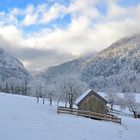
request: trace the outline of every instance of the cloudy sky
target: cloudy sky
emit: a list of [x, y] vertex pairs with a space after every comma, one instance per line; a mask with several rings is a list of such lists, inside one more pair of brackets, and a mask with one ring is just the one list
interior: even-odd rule
[[27, 69], [32, 70], [40, 70], [48, 67], [54, 65], [59, 64], [68, 60], [73, 59], [90, 52], [96, 52], [101, 50], [107, 47], [112, 43], [118, 39], [127, 35], [135, 34], [140, 32], [140, 0], [5, 0], [0, 3], [0, 47], [2, 47], [23, 62]]

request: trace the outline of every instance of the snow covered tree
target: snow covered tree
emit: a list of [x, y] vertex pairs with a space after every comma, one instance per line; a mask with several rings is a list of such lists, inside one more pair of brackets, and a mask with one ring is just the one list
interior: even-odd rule
[[21, 94], [24, 95], [28, 95], [27, 92], [27, 84], [28, 84], [26, 80], [22, 82], [21, 89]]
[[111, 106], [110, 110], [111, 109], [113, 109], [113, 106], [117, 100], [118, 96], [114, 89], [110, 89], [106, 96], [106, 97], [108, 101]]
[[130, 112], [132, 112], [135, 118], [137, 117], [137, 113], [140, 113], [140, 103], [137, 103], [135, 97], [135, 93], [125, 93], [124, 96], [120, 102], [120, 107], [123, 109], [128, 108]]
[[131, 93], [125, 93], [124, 95], [125, 103], [129, 110], [130, 111], [132, 112], [135, 118], [136, 118], [136, 111], [138, 107], [138, 104], [136, 104], [135, 94]]
[[27, 84], [28, 84], [26, 80], [20, 79], [22, 80], [14, 78], [12, 77], [13, 78], [8, 78], [8, 79], [2, 82], [1, 82], [0, 86], [0, 90], [3, 92], [7, 93], [18, 94], [27, 95]]
[[42, 102], [44, 105], [45, 101], [45, 84], [42, 78], [34, 78], [29, 82], [28, 86], [28, 90], [29, 94], [36, 97], [37, 98], [37, 102], [39, 102], [39, 98], [42, 98]]
[[61, 100], [65, 100], [66, 101], [64, 102], [69, 104], [69, 108], [71, 108], [72, 110], [74, 103], [74, 102], [77, 98], [82, 92], [86, 86], [85, 85], [84, 83], [79, 80], [76, 76], [67, 76], [63, 78], [62, 78], [59, 83], [60, 84], [59, 88], [60, 94], [61, 92], [60, 96], [64, 98]]
[[55, 90], [54, 85], [47, 85], [45, 88], [46, 95], [45, 96], [49, 101], [50, 106], [52, 106], [52, 102], [55, 97]]

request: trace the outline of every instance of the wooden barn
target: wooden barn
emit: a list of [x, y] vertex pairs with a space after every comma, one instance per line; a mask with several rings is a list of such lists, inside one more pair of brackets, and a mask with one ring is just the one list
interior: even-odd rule
[[76, 100], [76, 104], [77, 104], [79, 110], [89, 111], [103, 114], [107, 114], [107, 108], [106, 104], [108, 103], [105, 99], [96, 92], [93, 90], [90, 89], [88, 90]]

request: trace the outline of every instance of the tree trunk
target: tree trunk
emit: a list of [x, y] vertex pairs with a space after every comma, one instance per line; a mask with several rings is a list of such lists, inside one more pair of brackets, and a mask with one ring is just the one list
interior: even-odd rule
[[39, 97], [37, 97], [37, 103], [39, 103]]
[[69, 103], [69, 106], [71, 110], [73, 107], [73, 100], [71, 99]]
[[65, 107], [67, 107], [67, 101], [65, 101]]
[[45, 104], [45, 100], [44, 97], [42, 98], [43, 104]]
[[52, 106], [52, 98], [50, 98], [50, 106]]
[[136, 112], [134, 111], [133, 110], [134, 118], [137, 118]]
[[71, 94], [69, 102], [70, 108], [71, 110], [73, 107], [73, 94]]
[[59, 104], [60, 100], [58, 98], [57, 103], [57, 107]]
[[113, 103], [111, 103], [111, 111], [113, 108]]
[[133, 114], [135, 119], [136, 117], [137, 119], [137, 115], [135, 110], [131, 107], [130, 106], [129, 111], [131, 111]]
[[71, 102], [70, 107], [71, 110], [73, 108], [73, 104]]

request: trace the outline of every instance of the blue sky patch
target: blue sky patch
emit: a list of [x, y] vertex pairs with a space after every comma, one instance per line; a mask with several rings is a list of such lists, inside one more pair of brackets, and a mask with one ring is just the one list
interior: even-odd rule
[[97, 3], [96, 7], [98, 10], [102, 15], [106, 15], [107, 11], [107, 3], [104, 1]]
[[70, 0], [2, 0], [4, 1], [0, 2], [0, 11], [5, 11], [6, 13], [9, 9], [18, 8], [25, 8], [27, 5], [32, 4], [36, 6], [36, 5], [41, 4], [47, 4], [49, 6], [53, 5], [55, 3], [63, 4], [64, 6], [68, 6], [70, 4]]
[[47, 0], [2, 0], [4, 1], [0, 2], [0, 11], [6, 11], [6, 13], [9, 9], [18, 8], [25, 8], [27, 5], [32, 4], [36, 5], [39, 4], [43, 3]]
[[70, 24], [71, 20], [71, 15], [69, 14], [64, 15], [62, 18], [54, 19], [56, 20], [49, 22], [51, 23], [45, 24], [36, 24], [28, 26], [22, 27], [24, 31], [24, 32], [28, 33], [29, 32], [37, 32], [44, 28], [52, 29], [56, 27], [59, 28], [65, 28]]
[[67, 27], [67, 24], [68, 26], [71, 22], [71, 15], [69, 14], [65, 14], [63, 17], [59, 18], [56, 19], [48, 24], [49, 27], [53, 27], [57, 26], [59, 28], [63, 28]]
[[119, 5], [121, 5], [123, 7], [132, 7], [137, 5], [140, 4], [140, 0], [120, 0], [118, 1]]
[[47, 25], [37, 24], [32, 25], [23, 27], [25, 33], [29, 33], [38, 32], [42, 29], [47, 28], [51, 29], [49, 28], [52, 28]]

